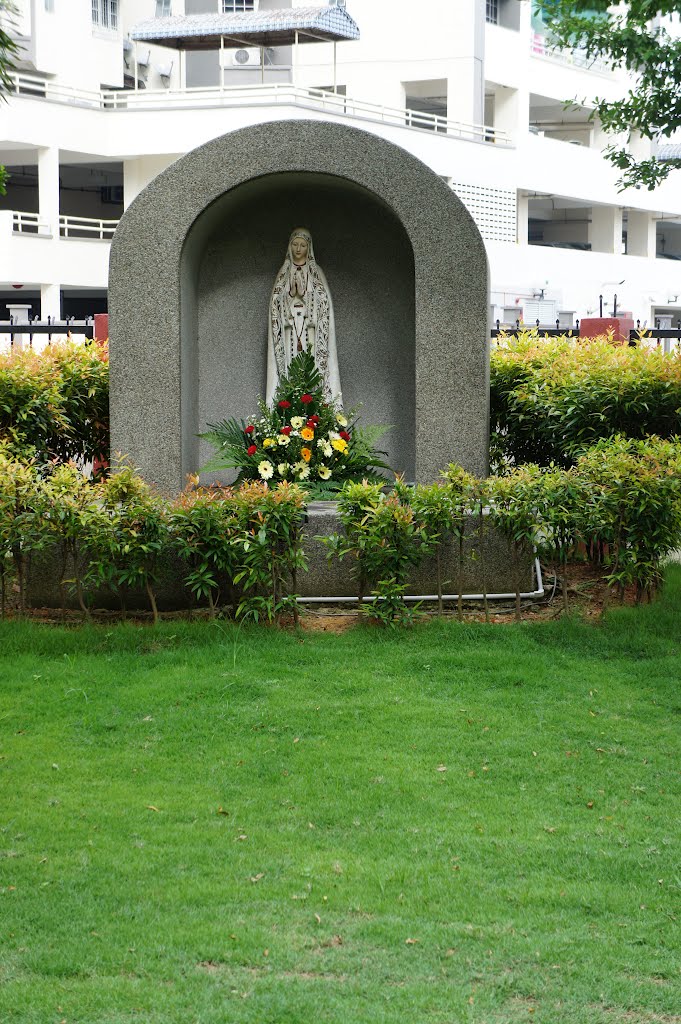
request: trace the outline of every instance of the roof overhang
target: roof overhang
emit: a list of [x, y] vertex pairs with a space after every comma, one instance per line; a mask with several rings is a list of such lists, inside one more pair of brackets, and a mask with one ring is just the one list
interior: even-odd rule
[[273, 47], [311, 42], [335, 42], [359, 39], [359, 28], [344, 7], [327, 6], [323, 7], [306, 7], [261, 11], [220, 14], [201, 14], [155, 18], [140, 23], [131, 30], [130, 37], [133, 41], [165, 46], [178, 50], [218, 50], [221, 45]]

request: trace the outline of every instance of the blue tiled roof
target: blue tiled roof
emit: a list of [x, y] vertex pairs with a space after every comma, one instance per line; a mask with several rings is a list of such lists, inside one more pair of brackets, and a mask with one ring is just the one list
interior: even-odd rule
[[130, 33], [130, 39], [169, 46], [178, 49], [213, 49], [218, 47], [220, 38], [261, 46], [287, 45], [294, 41], [296, 31], [300, 33], [299, 42], [352, 40], [359, 38], [359, 28], [345, 8], [333, 6], [311, 7], [293, 8], [250, 12], [212, 13], [156, 18], [140, 23]]

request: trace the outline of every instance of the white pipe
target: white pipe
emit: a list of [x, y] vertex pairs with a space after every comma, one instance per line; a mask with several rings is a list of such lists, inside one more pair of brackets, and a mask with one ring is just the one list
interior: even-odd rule
[[[359, 597], [337, 597], [297, 597], [297, 603], [327, 603], [331, 604], [346, 603], [358, 603]], [[545, 591], [539, 560], [535, 559], [534, 563], [538, 589], [531, 592], [523, 592], [519, 595], [521, 599], [534, 599], [544, 597]], [[510, 593], [476, 594], [461, 594], [462, 601], [483, 601], [485, 597], [489, 600], [513, 600], [516, 596], [515, 592]], [[438, 594], [430, 595], [408, 595], [404, 596], [404, 601], [439, 601]], [[442, 601], [458, 601], [459, 594], [442, 594]], [[379, 599], [373, 596], [363, 598], [363, 603], [372, 603]]]

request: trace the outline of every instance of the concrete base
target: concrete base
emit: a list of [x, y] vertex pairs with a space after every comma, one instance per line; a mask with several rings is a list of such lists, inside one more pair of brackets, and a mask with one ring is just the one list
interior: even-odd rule
[[[351, 558], [327, 560], [327, 549], [320, 539], [340, 530], [335, 502], [315, 502], [310, 504], [304, 530], [304, 546], [309, 566], [308, 571], [299, 574], [298, 591], [304, 599], [326, 598], [330, 600], [357, 597], [357, 586], [353, 573], [354, 563]], [[484, 588], [489, 595], [513, 595], [516, 587], [516, 577], [510, 543], [496, 530], [486, 527], [481, 546], [477, 519], [470, 519], [466, 532], [461, 590], [464, 595], [481, 595]], [[56, 550], [47, 550], [34, 557], [27, 600], [31, 607], [59, 607], [62, 601], [58, 586], [59, 560]], [[159, 582], [155, 588], [159, 609], [174, 610], [189, 607], [192, 602], [181, 581], [184, 566], [179, 558], [164, 556]], [[434, 596], [437, 590], [435, 557], [425, 561], [413, 576], [407, 593], [416, 596]], [[457, 594], [459, 589], [459, 544], [448, 543], [442, 559], [443, 593]], [[522, 593], [535, 592], [532, 554], [527, 550], [521, 555], [518, 584]], [[106, 590], [93, 594], [89, 604], [94, 608], [119, 608], [119, 597]], [[126, 607], [131, 610], [149, 608], [145, 592], [130, 592], [125, 595]], [[228, 580], [223, 580], [220, 603], [231, 603], [233, 595]], [[74, 596], [68, 595], [67, 607], [78, 607]]]

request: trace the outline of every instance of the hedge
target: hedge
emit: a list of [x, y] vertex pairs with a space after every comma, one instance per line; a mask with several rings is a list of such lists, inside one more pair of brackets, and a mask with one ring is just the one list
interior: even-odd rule
[[0, 354], [0, 437], [16, 456], [26, 458], [34, 457], [40, 462], [77, 460], [92, 461], [99, 456], [108, 457], [109, 437], [108, 351], [106, 345], [96, 344], [85, 346], [72, 342], [51, 344], [39, 354], [30, 350], [19, 353]]
[[[103, 587], [123, 596], [127, 588], [146, 590], [155, 620], [158, 616], [154, 589], [162, 561], [171, 550], [182, 560], [184, 585], [193, 599], [206, 601], [213, 616], [221, 603], [238, 616], [274, 622], [287, 612], [297, 619], [297, 578], [307, 568], [300, 531], [309, 495], [297, 484], [248, 483], [239, 489], [193, 487], [172, 502], [159, 496], [129, 467], [122, 467], [100, 482], [90, 483], [74, 464], [52, 466], [49, 470], [15, 459], [7, 446], [0, 445], [0, 585], [3, 615], [13, 584], [19, 591], [19, 610], [23, 612], [33, 554], [49, 546], [59, 554], [61, 595], [72, 589], [87, 616], [90, 596]], [[523, 466], [503, 476], [479, 481], [452, 465], [435, 485], [411, 487], [400, 481], [390, 493], [376, 482], [346, 483], [339, 497], [340, 534], [326, 539], [330, 558], [348, 558], [360, 598], [372, 594], [371, 614], [387, 625], [409, 622], [412, 614], [404, 599], [409, 575], [427, 556], [438, 554], [441, 544], [460, 541], [467, 517], [479, 534], [470, 557], [480, 557], [483, 533], [491, 524], [508, 536], [516, 572], [516, 612], [520, 618], [520, 551], [534, 544], [548, 561], [562, 568], [581, 547], [602, 563], [604, 576], [612, 587], [635, 586], [638, 599], [653, 593], [662, 580], [661, 560], [681, 543], [681, 440], [615, 438], [601, 441], [581, 455], [570, 469]], [[436, 557], [438, 595], [442, 594], [440, 559]]]
[[[495, 473], [527, 463], [568, 467], [575, 464], [579, 452], [600, 439], [617, 435], [637, 439], [652, 435], [669, 438], [681, 432], [681, 353], [665, 356], [660, 350], [613, 345], [605, 339], [540, 339], [534, 331], [515, 339], [501, 339], [493, 348], [491, 360], [491, 462]], [[108, 381], [108, 354], [105, 345], [54, 344], [39, 355], [29, 352], [0, 356], [0, 438], [8, 442], [14, 455], [26, 458], [33, 456], [40, 462], [95, 459], [109, 450]]]
[[651, 435], [668, 438], [681, 433], [681, 355], [678, 351], [666, 356], [658, 349], [614, 345], [605, 338], [591, 340], [570, 338], [542, 339], [533, 331], [516, 339], [502, 339], [494, 346], [491, 359], [491, 462], [497, 472], [508, 466], [532, 462], [547, 467], [552, 463], [566, 467], [574, 464], [580, 451], [599, 440], [616, 435], [639, 439]]

